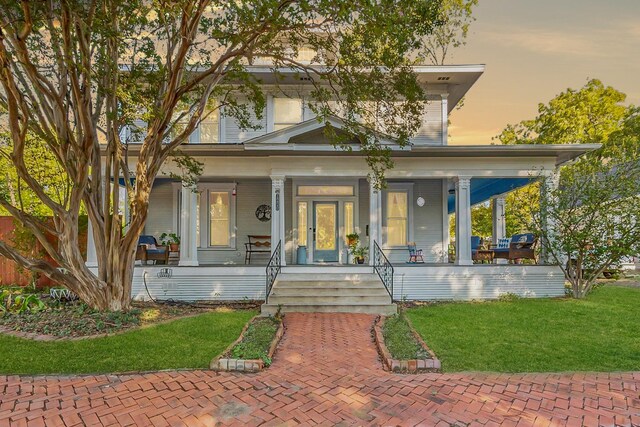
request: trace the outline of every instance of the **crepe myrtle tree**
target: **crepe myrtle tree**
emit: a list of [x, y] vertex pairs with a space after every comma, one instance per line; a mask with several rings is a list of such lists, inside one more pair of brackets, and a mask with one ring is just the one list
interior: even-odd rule
[[[576, 298], [582, 298], [592, 290], [597, 278], [609, 269], [616, 268], [625, 257], [637, 255], [640, 249], [640, 166], [637, 158], [599, 159], [600, 153], [595, 154], [564, 168], [559, 173], [559, 181], [556, 186], [550, 183], [555, 179], [548, 176], [542, 180], [542, 194], [538, 206], [531, 206], [531, 230], [540, 237], [546, 261], [559, 265], [571, 287], [571, 295]], [[520, 203], [530, 203], [521, 199]]]
[[[248, 67], [257, 61], [268, 62], [275, 69], [289, 68], [311, 82], [307, 102], [322, 124], [331, 115], [340, 116], [350, 137], [340, 136], [327, 124], [326, 129], [335, 146], [348, 148], [347, 141], [358, 140], [378, 183], [382, 182], [385, 169], [392, 166], [388, 150], [381, 142], [381, 134], [394, 138], [401, 145], [407, 144], [408, 137], [418, 129], [427, 98], [412, 71], [410, 58], [424, 58], [425, 40], [441, 22], [440, 0], [265, 0], [252, 2], [200, 0], [68, 0], [34, 1], [0, 0], [0, 129], [7, 137], [8, 157], [20, 180], [54, 215], [53, 225], [43, 222], [11, 201], [6, 185], [0, 182], [0, 205], [32, 231], [56, 265], [26, 256], [5, 242], [0, 242], [0, 254], [65, 285], [93, 308], [116, 310], [129, 309], [136, 244], [147, 219], [150, 192], [156, 176], [203, 119], [224, 106], [224, 115], [235, 118], [243, 129], [251, 128], [263, 114], [266, 95]], [[67, 179], [68, 187], [62, 198], [52, 197], [49, 190], [37, 179], [26, 158], [29, 141], [36, 139], [43, 145]], [[84, 206], [91, 221], [99, 266], [95, 275], [86, 267], [78, 241], [79, 213]], [[125, 228], [119, 214], [120, 192], [125, 189], [130, 216]], [[124, 129], [132, 129], [138, 138], [136, 154], [129, 154], [130, 139], [124, 138]], [[300, 50], [316, 52], [310, 61], [300, 61]], [[57, 237], [57, 246], [45, 238], [49, 233]], [[199, 166], [183, 161], [191, 173]]]

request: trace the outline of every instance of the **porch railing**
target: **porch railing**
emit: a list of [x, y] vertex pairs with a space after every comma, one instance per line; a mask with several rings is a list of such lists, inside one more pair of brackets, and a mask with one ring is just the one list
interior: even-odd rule
[[280, 271], [282, 266], [281, 251], [281, 241], [279, 241], [267, 265], [266, 270], [266, 279], [265, 300], [265, 304], [268, 303], [269, 296], [278, 274]]
[[394, 269], [392, 265], [378, 244], [374, 240], [374, 249], [373, 253], [374, 269], [380, 278], [382, 282], [390, 296], [392, 301], [394, 300], [393, 295], [393, 283]]

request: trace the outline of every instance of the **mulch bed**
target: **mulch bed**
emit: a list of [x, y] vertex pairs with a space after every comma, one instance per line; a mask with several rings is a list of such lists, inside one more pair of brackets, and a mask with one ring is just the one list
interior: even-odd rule
[[18, 314], [12, 313], [0, 314], [0, 332], [22, 337], [43, 340], [68, 339], [81, 339], [109, 335], [185, 317], [192, 316], [215, 310], [228, 310], [255, 309], [260, 306], [260, 302], [231, 302], [219, 303], [201, 302], [193, 303], [171, 302], [160, 303], [146, 302], [133, 302], [131, 311], [125, 312], [102, 312], [91, 309], [80, 301], [66, 302], [59, 302], [52, 300], [46, 296], [41, 297], [47, 306], [45, 310], [33, 313], [27, 312]]

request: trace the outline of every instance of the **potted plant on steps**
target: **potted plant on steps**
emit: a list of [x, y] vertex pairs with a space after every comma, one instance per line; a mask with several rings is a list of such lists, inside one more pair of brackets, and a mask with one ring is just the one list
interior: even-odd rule
[[178, 252], [180, 245], [180, 238], [177, 234], [173, 233], [162, 233], [160, 237], [161, 244], [165, 246], [169, 246], [169, 250], [172, 252]]
[[351, 248], [351, 253], [355, 260], [357, 264], [364, 264], [366, 254], [367, 254], [368, 250], [369, 249], [363, 246], [359, 246], [357, 247], [355, 246]]

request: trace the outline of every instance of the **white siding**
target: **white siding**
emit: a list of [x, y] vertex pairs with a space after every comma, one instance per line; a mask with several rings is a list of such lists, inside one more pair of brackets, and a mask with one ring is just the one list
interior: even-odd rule
[[[168, 299], [188, 301], [207, 300], [217, 300], [226, 301], [247, 299], [252, 300], [264, 299], [265, 285], [265, 274], [264, 267], [193, 267], [163, 266], [143, 266], [135, 268], [132, 286], [132, 298], [140, 300], [148, 300], [149, 296], [145, 287], [145, 281], [150, 294], [157, 299], [164, 300]], [[158, 273], [167, 267], [171, 273], [170, 278], [158, 277]]]
[[[430, 263], [439, 262], [442, 258], [442, 229], [443, 223], [442, 216], [443, 212], [442, 205], [442, 180], [414, 180], [412, 196], [409, 200], [409, 211], [412, 211], [412, 221], [409, 225], [411, 229], [409, 239], [416, 242], [417, 249], [422, 249], [425, 262]], [[391, 263], [405, 263], [408, 259], [408, 251], [406, 247], [384, 250]], [[423, 207], [417, 206], [416, 200], [420, 195], [426, 202]], [[383, 236], [386, 235], [385, 228], [385, 220], [383, 217]], [[386, 202], [385, 195], [383, 192], [383, 206]], [[383, 207], [383, 216], [387, 208]]]
[[559, 267], [553, 266], [486, 265], [468, 266], [439, 265], [431, 266], [396, 266], [394, 277], [394, 298], [398, 300], [470, 300], [495, 299], [506, 293], [511, 293], [523, 297], [559, 297], [564, 295], [564, 275]]
[[441, 99], [431, 99], [428, 103], [422, 119], [422, 125], [413, 138], [411, 138], [411, 142], [416, 145], [443, 145], [442, 118], [442, 103]]

